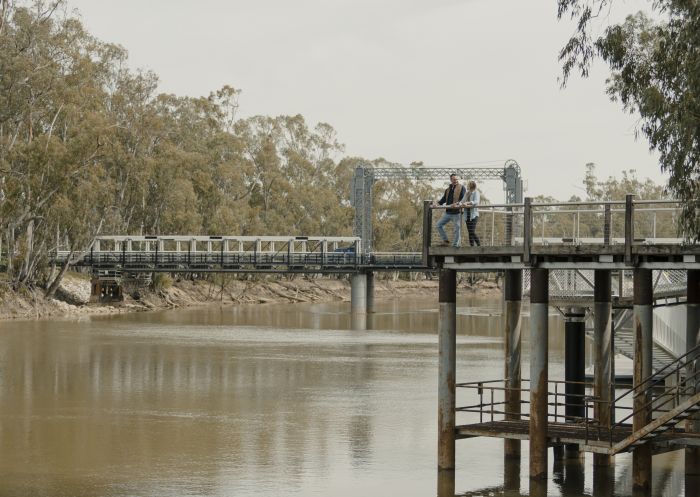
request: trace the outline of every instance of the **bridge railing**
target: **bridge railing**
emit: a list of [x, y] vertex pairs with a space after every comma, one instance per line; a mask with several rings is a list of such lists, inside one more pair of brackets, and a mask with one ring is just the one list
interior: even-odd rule
[[[519, 246], [526, 248], [556, 244], [583, 245], [587, 244], [620, 245], [667, 243], [678, 243], [682, 241], [678, 228], [681, 206], [678, 200], [634, 200], [629, 196], [623, 201], [535, 203], [529, 198], [521, 204], [478, 205], [478, 220], [475, 231], [482, 246], [500, 247]], [[442, 241], [437, 228], [439, 219], [445, 214], [445, 210], [454, 207], [434, 206], [428, 200], [424, 204], [424, 248], [439, 245]], [[467, 227], [468, 207], [458, 207], [461, 230], [461, 247], [470, 246]], [[454, 223], [449, 223], [445, 228], [449, 241], [454, 243]]]
[[72, 254], [67, 251], [58, 251], [53, 254], [53, 261], [62, 262], [71, 255], [73, 264], [101, 268], [116, 268], [135, 271], [251, 271], [280, 272], [294, 271], [347, 272], [370, 266], [385, 270], [422, 268], [422, 253], [388, 253], [375, 252], [367, 254], [362, 251], [361, 239], [357, 237], [267, 237], [173, 236], [102, 236], [96, 238], [88, 251], [78, 254]]

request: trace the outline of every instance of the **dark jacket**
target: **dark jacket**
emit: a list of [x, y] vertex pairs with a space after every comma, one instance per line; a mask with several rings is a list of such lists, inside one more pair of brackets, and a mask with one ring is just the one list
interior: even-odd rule
[[[439, 206], [445, 204], [450, 205], [457, 202], [461, 202], [463, 200], [466, 190], [460, 183], [455, 186], [451, 185], [446, 189], [442, 198], [438, 202]], [[457, 214], [460, 212], [459, 209], [449, 209], [445, 209], [448, 214]]]

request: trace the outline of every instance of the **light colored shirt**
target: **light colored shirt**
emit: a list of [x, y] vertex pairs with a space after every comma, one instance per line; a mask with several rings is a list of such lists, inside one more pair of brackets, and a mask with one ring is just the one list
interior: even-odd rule
[[469, 219], [470, 221], [474, 219], [479, 215], [477, 207], [478, 207], [480, 200], [480, 195], [477, 189], [473, 191], [467, 191], [465, 198], [465, 202], [472, 202], [472, 207], [468, 207], [469, 211]]

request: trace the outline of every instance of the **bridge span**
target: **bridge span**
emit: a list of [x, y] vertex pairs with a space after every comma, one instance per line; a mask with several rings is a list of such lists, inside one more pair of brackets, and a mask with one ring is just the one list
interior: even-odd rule
[[160, 272], [197, 273], [219, 272], [228, 273], [344, 273], [348, 274], [371, 271], [424, 271], [428, 269], [423, 263], [422, 252], [363, 252], [361, 239], [356, 237], [282, 236], [201, 236], [162, 235], [158, 236], [99, 236], [95, 238], [89, 250], [73, 255], [66, 251], [57, 251], [55, 260], [60, 263], [71, 257], [72, 266], [89, 267], [98, 275], [103, 272]]

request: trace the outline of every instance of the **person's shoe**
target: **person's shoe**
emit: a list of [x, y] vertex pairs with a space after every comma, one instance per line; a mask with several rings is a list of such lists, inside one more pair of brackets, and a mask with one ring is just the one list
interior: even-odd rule
[[443, 240], [437, 245], [442, 246], [450, 246], [450, 244], [449, 240]]

